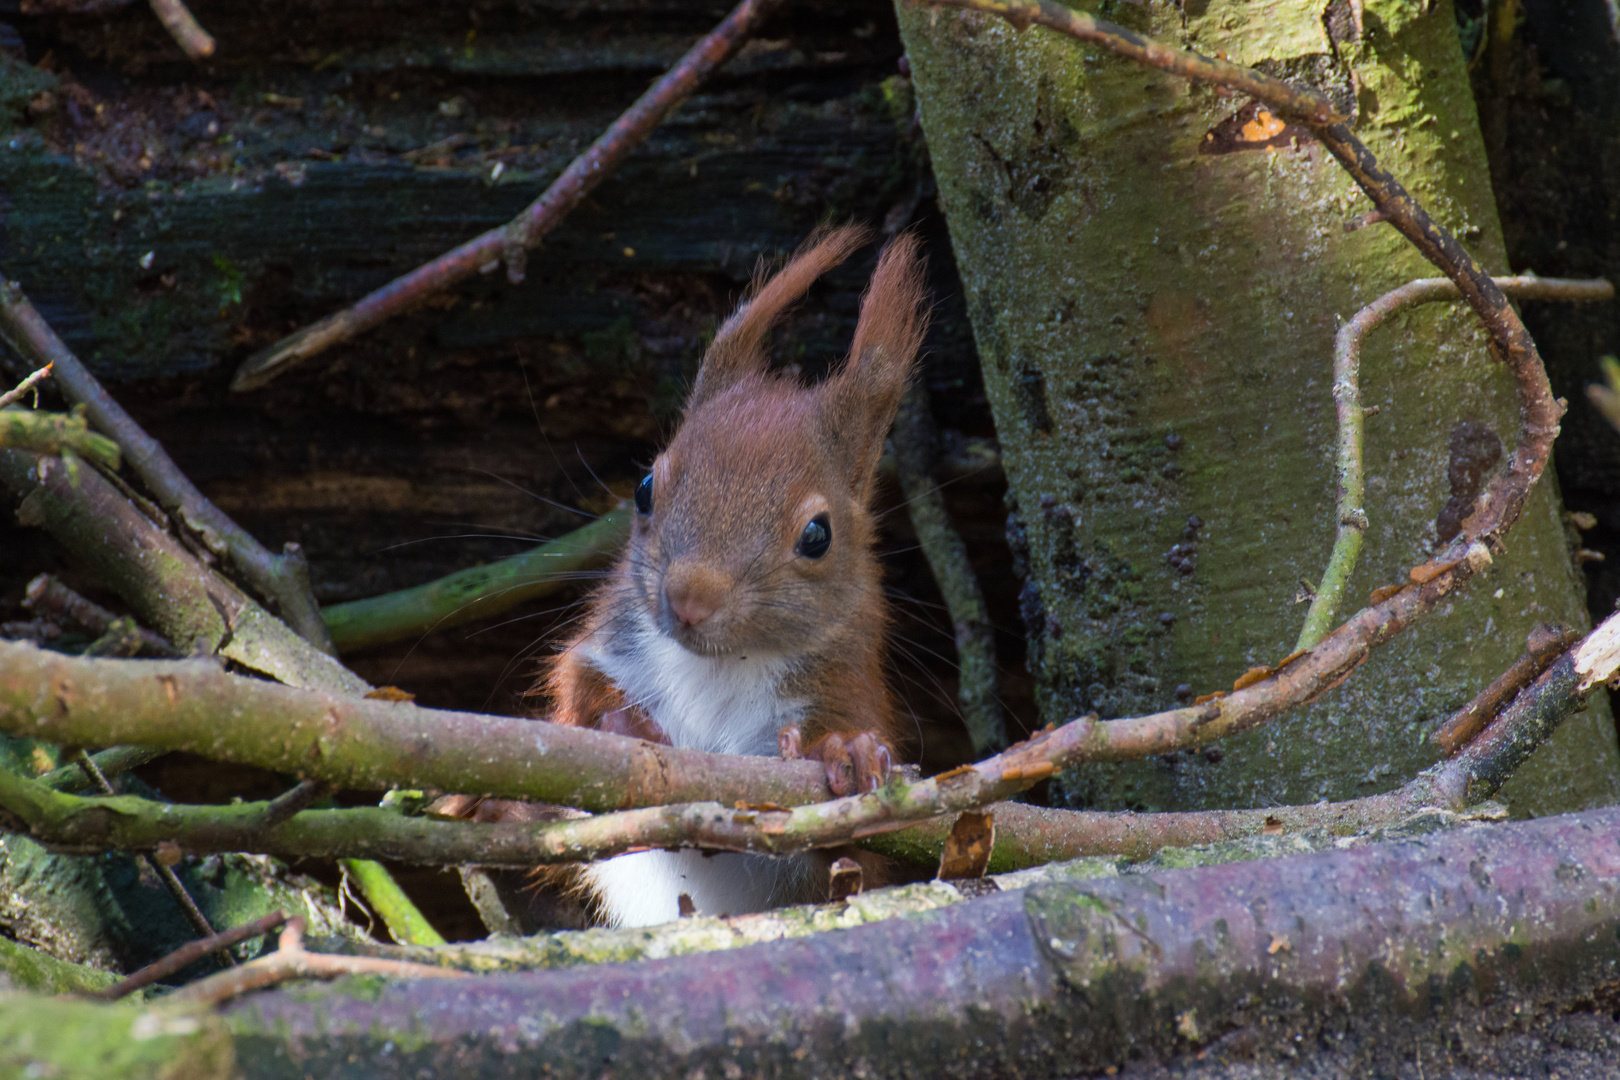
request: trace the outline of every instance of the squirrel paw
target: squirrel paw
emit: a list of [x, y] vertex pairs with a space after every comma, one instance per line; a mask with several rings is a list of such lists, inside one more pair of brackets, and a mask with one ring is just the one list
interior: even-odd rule
[[799, 726], [787, 726], [779, 730], [779, 746], [783, 759], [806, 758], [824, 763], [828, 783], [834, 794], [840, 796], [875, 790], [883, 783], [894, 766], [893, 752], [872, 732], [830, 732], [806, 747]]

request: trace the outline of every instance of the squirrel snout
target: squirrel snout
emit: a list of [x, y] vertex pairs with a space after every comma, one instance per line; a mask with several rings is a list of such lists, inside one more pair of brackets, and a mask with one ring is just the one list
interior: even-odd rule
[[730, 584], [724, 575], [705, 567], [688, 564], [677, 564], [667, 571], [664, 587], [664, 596], [668, 613], [673, 621], [687, 628], [698, 628], [723, 607], [725, 596]]

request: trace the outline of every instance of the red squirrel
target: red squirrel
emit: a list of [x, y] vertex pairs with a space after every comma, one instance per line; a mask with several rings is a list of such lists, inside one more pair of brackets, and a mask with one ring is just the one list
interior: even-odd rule
[[[707, 349], [677, 432], [635, 491], [634, 524], [627, 548], [589, 600], [581, 629], [552, 661], [540, 687], [551, 699], [554, 720], [715, 752], [812, 758], [823, 762], [835, 794], [874, 789], [889, 773], [903, 739], [884, 674], [888, 612], [873, 548], [875, 525], [870, 506], [882, 445], [914, 367], [925, 325], [923, 270], [914, 236], [902, 235], [884, 249], [862, 304], [851, 350], [843, 365], [815, 386], [769, 370], [766, 348], [772, 324], [825, 272], [867, 241], [864, 228], [818, 230], [780, 272], [759, 282]], [[581, 881], [601, 922], [636, 927], [675, 919], [684, 893], [699, 914], [738, 914], [815, 898], [825, 890], [825, 859], [686, 852], [636, 852], [585, 867]]]

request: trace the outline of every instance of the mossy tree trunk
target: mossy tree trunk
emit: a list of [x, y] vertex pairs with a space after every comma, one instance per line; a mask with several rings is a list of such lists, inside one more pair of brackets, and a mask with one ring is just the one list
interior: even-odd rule
[[[1306, 609], [1296, 596], [1320, 578], [1336, 527], [1331, 345], [1338, 322], [1392, 287], [1437, 272], [1387, 225], [1345, 228], [1371, 206], [1320, 145], [1238, 98], [1128, 63], [1040, 29], [1019, 33], [1001, 19], [901, 5], [901, 24], [1010, 479], [1009, 538], [1028, 575], [1022, 605], [1043, 720], [1058, 721], [1095, 709], [1107, 717], [1149, 712], [1229, 685], [1249, 667], [1278, 661], [1291, 650]], [[1488, 575], [1427, 623], [1385, 647], [1341, 688], [1280, 723], [1211, 750], [1122, 766], [1090, 767], [1064, 779], [1073, 804], [1154, 809], [1309, 802], [1390, 788], [1434, 759], [1429, 732], [1520, 653], [1536, 621], [1586, 622], [1550, 473]], [[1501, 234], [1450, 6], [1369, 0], [1360, 11], [1314, 0], [1103, 5], [1096, 12], [1158, 39], [1315, 84], [1354, 114], [1359, 135], [1490, 271], [1506, 273]], [[1430, 554], [1448, 515], [1448, 473], [1515, 437], [1515, 398], [1471, 314], [1460, 306], [1417, 309], [1373, 336], [1362, 361], [1363, 401], [1379, 409], [1366, 428], [1369, 530], [1347, 610]], [[1613, 799], [1617, 789], [1615, 730], [1602, 704], [1569, 723], [1504, 793], [1520, 811], [1546, 811]]]

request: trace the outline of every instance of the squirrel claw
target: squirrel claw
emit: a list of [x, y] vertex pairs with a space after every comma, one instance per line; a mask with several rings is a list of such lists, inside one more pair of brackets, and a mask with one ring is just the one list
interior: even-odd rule
[[784, 757], [800, 757], [821, 761], [825, 766], [828, 785], [836, 796], [874, 791], [883, 783], [894, 766], [893, 752], [871, 732], [847, 733], [829, 732], [808, 747], [801, 747], [802, 734], [797, 727], [788, 727], [778, 734]]
[[804, 757], [803, 748], [803, 739], [801, 729], [796, 725], [789, 725], [781, 728], [778, 733], [779, 753], [784, 760], [795, 760]]

